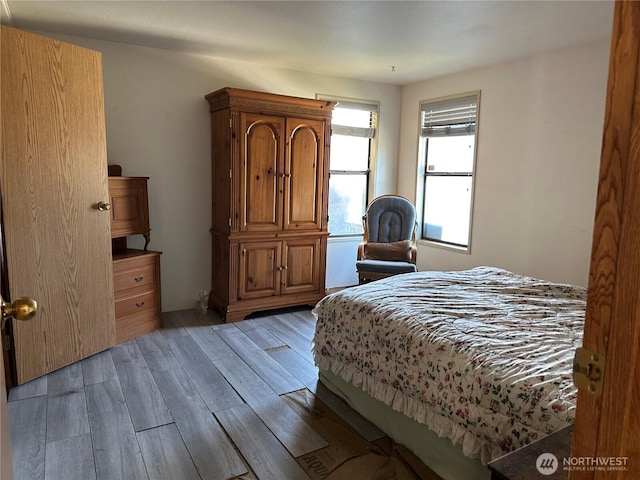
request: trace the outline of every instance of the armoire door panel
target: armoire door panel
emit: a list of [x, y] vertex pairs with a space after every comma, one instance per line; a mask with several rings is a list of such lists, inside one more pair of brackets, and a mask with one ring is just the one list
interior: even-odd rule
[[287, 144], [285, 173], [284, 204], [284, 230], [319, 230], [321, 226], [322, 186], [324, 150], [323, 140], [324, 121], [292, 118], [287, 118]]
[[320, 287], [320, 262], [321, 242], [319, 238], [305, 239], [299, 239], [284, 241], [284, 281], [282, 289], [282, 294], [289, 294], [318, 291]]
[[28, 295], [37, 298], [40, 307], [37, 315], [29, 322], [20, 322], [13, 325], [17, 379], [20, 384], [108, 348], [115, 343], [114, 301], [109, 212], [96, 209], [98, 202], [108, 202], [106, 145], [101, 57], [100, 53], [41, 36], [1, 26], [1, 76], [2, 154], [0, 166], [9, 287], [12, 298]]
[[282, 242], [278, 241], [270, 242], [253, 242], [241, 243], [239, 250], [240, 259], [239, 298], [244, 299], [256, 298], [279, 295], [280, 291], [281, 260]]
[[243, 131], [240, 148], [241, 163], [240, 168], [240, 196], [241, 202], [240, 209], [242, 217], [241, 231], [273, 231], [282, 229], [281, 189], [283, 174], [283, 148], [282, 133], [284, 129], [284, 118], [254, 114], [241, 114], [241, 124]]

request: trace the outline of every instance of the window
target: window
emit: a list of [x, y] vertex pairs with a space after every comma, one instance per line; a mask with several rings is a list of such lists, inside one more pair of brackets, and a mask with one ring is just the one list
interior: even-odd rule
[[458, 249], [469, 251], [471, 228], [476, 150], [477, 114], [480, 92], [457, 97], [421, 103], [421, 130], [419, 152], [420, 185], [418, 195], [421, 205], [421, 239]]
[[333, 109], [330, 160], [329, 195], [328, 205], [329, 215], [328, 227], [331, 237], [358, 236], [363, 234], [362, 219], [367, 205], [370, 165], [372, 157], [374, 136], [378, 110], [376, 105], [341, 102]]

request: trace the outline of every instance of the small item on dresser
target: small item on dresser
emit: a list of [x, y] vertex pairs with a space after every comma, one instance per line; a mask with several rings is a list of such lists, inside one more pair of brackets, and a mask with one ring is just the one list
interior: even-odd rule
[[108, 176], [121, 176], [122, 174], [122, 168], [120, 165], [114, 164], [109, 164], [108, 167]]

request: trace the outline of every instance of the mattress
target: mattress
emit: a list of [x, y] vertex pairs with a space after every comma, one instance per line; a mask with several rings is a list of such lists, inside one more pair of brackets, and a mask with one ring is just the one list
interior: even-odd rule
[[394, 409], [460, 446], [466, 456], [480, 459], [483, 464], [571, 424], [574, 418], [577, 392], [572, 382], [572, 362], [574, 349], [581, 345], [586, 299], [586, 288], [549, 282], [492, 267], [478, 267], [470, 270], [450, 272], [422, 272], [400, 275], [340, 291], [326, 297], [317, 304], [313, 312], [317, 319], [313, 348], [314, 360], [321, 370], [329, 371]]

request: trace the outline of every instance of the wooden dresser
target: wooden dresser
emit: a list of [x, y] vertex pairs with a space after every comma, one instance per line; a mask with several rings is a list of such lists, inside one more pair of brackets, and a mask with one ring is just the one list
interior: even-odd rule
[[328, 168], [331, 116], [334, 103], [230, 88], [225, 88], [205, 96], [210, 105], [212, 128], [212, 283], [209, 305], [218, 309], [227, 322], [241, 320], [250, 312], [296, 305], [313, 305], [325, 295], [326, 244], [327, 236]]
[[[150, 240], [150, 231], [148, 210], [147, 177], [109, 176], [109, 184], [114, 285], [116, 329], [116, 344], [140, 335], [151, 332], [162, 327], [161, 301], [160, 262], [161, 252], [146, 250]], [[144, 250], [127, 248], [127, 238], [131, 235], [143, 235], [145, 239]]]

